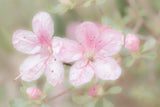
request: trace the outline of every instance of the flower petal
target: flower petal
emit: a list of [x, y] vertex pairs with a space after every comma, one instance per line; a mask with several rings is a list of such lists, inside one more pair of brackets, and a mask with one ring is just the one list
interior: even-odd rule
[[88, 45], [86, 46], [92, 48], [93, 47], [96, 40], [99, 36], [99, 28], [96, 26], [97, 25], [91, 22], [85, 22], [81, 24], [77, 27], [75, 34], [76, 34], [76, 39], [81, 43], [83, 44], [81, 45], [85, 45], [83, 46]]
[[33, 55], [28, 57], [22, 64], [20, 67], [20, 71], [22, 80], [30, 82], [29, 81], [37, 80], [42, 74], [45, 68], [46, 58], [47, 60], [47, 58], [39, 54], [35, 55]]
[[99, 42], [98, 40], [98, 45], [97, 50], [98, 54], [100, 54], [102, 56], [112, 56], [116, 54], [120, 51], [121, 48], [124, 43], [124, 36], [119, 32], [115, 30], [109, 29], [107, 31], [106, 29], [103, 33], [102, 31], [101, 37]]
[[82, 55], [82, 52], [81, 47], [76, 41], [63, 38], [55, 37], [54, 36], [52, 43], [52, 45], [53, 51], [56, 56], [56, 58], [60, 60], [61, 61], [63, 61], [67, 63], [72, 62], [79, 59]]
[[80, 60], [78, 61], [71, 67], [70, 72], [70, 77], [69, 77], [71, 84], [75, 86], [79, 86], [84, 84], [90, 82], [94, 75], [94, 70], [90, 63], [89, 63], [85, 60]]
[[47, 37], [46, 36], [50, 38], [51, 38], [54, 32], [54, 24], [51, 16], [46, 12], [40, 12], [38, 13], [33, 17], [32, 24], [33, 29], [34, 33], [38, 36], [42, 36], [45, 37], [43, 36]]
[[47, 78], [47, 80], [51, 85], [56, 86], [62, 84], [62, 83], [64, 80], [64, 69], [63, 64], [59, 61], [56, 60], [55, 62], [54, 58], [50, 58], [50, 61], [49, 59], [45, 74]]
[[67, 27], [66, 31], [66, 35], [71, 38], [74, 39], [77, 39], [75, 38], [76, 36], [75, 32], [77, 27], [80, 23], [79, 22], [75, 22], [71, 24]]
[[41, 48], [38, 42], [39, 42], [39, 41], [36, 35], [34, 35], [31, 31], [23, 30], [18, 30], [14, 32], [12, 42], [14, 46], [18, 51], [28, 54], [32, 54], [37, 53], [40, 49]]
[[121, 74], [121, 68], [120, 67], [114, 59], [107, 57], [109, 58], [101, 59], [96, 59], [94, 63], [95, 65], [95, 67], [96, 75], [103, 80], [114, 80], [118, 79]]

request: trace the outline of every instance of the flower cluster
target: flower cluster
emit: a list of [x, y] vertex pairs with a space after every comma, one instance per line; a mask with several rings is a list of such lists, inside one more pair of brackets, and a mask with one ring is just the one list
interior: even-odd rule
[[13, 37], [13, 44], [15, 48], [19, 51], [30, 55], [22, 64], [20, 67], [20, 73], [19, 77], [20, 77], [25, 81], [31, 81], [36, 80], [45, 72], [46, 77], [48, 82], [54, 86], [62, 84], [64, 80], [64, 73], [63, 62], [68, 63], [74, 62], [70, 69], [70, 76], [69, 74], [70, 83], [75, 86], [79, 86], [91, 81], [93, 77], [102, 79], [103, 80], [114, 80], [118, 79], [121, 74], [121, 68], [117, 62], [112, 56], [113, 56], [120, 52], [121, 48], [124, 43], [124, 37], [121, 33], [106, 26], [91, 22], [76, 23], [68, 27], [66, 33], [71, 39], [56, 37], [55, 35], [53, 38], [54, 30], [54, 23], [51, 17], [48, 13], [44, 12], [39, 12], [33, 17], [32, 24], [33, 31], [22, 30], [18, 30], [14, 32]]

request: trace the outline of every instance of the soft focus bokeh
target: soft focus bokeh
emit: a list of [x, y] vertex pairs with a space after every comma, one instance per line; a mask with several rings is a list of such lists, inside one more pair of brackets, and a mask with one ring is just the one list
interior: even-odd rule
[[[156, 40], [156, 44], [149, 52], [155, 53], [156, 57], [153, 59], [147, 56], [147, 58], [142, 57], [134, 59], [130, 59], [130, 57], [127, 59], [124, 53], [120, 56], [122, 70], [122, 74], [120, 78], [115, 81], [114, 85], [121, 86], [123, 91], [119, 94], [109, 96], [112, 103], [117, 107], [160, 107], [160, 56], [159, 58], [160, 50], [159, 48], [160, 44], [160, 0], [107, 0], [103, 3], [98, 5], [86, 3], [84, 7], [82, 4], [72, 9], [70, 9], [64, 13], [59, 13], [52, 9], [61, 3], [57, 0], [0, 0], [0, 107], [9, 107], [9, 100], [21, 97], [20, 88], [22, 84], [20, 79], [14, 81], [15, 77], [19, 75], [19, 69], [20, 65], [23, 61], [28, 55], [19, 52], [14, 49], [12, 43], [12, 35], [15, 30], [20, 29], [32, 30], [32, 19], [35, 14], [40, 11], [45, 11], [49, 12], [53, 19], [55, 24], [55, 35], [63, 37], [65, 36], [65, 31], [67, 26], [73, 22], [93, 21], [99, 23], [106, 24], [112, 28], [117, 30], [125, 34], [129, 33], [133, 33], [137, 35], [140, 39], [140, 44], [143, 45], [145, 41], [149, 40], [151, 38]], [[66, 98], [61, 98], [49, 103], [52, 105], [57, 105], [57, 107], [70, 107], [81, 106], [73, 102], [71, 98], [70, 99], [70, 93], [64, 97]], [[58, 93], [62, 91], [55, 88], [52, 93]], [[75, 0], [79, 2], [84, 1], [90, 1], [88, 0]], [[39, 81], [38, 84], [43, 84], [43, 82]], [[129, 60], [127, 63], [124, 61]]]

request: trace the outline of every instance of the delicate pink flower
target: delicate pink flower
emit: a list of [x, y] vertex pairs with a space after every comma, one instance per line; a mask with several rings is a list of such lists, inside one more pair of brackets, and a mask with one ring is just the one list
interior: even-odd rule
[[71, 24], [67, 27], [66, 31], [66, 35], [71, 38], [74, 39], [76, 38], [74, 38], [75, 36], [75, 31], [77, 27], [80, 23], [79, 22], [75, 22]]
[[101, 97], [104, 93], [103, 87], [100, 85], [95, 85], [91, 87], [90, 87], [88, 91], [89, 95], [93, 97]]
[[[70, 76], [69, 78], [71, 83], [75, 86], [77, 86], [90, 82], [94, 75], [104, 80], [114, 80], [118, 79], [121, 73], [121, 69], [117, 63], [114, 59], [110, 57], [118, 53], [120, 50], [124, 42], [124, 37], [120, 32], [110, 29], [108, 29], [101, 31], [97, 25], [91, 22], [85, 22], [77, 26], [74, 39], [75, 38], [78, 42], [72, 41], [74, 40], [61, 39], [59, 43], [62, 44], [63, 52], [64, 53], [66, 52], [67, 54], [61, 54], [61, 57], [64, 62], [68, 62], [68, 58], [71, 61], [75, 61], [77, 58], [77, 62], [71, 67], [70, 72]], [[64, 41], [63, 43], [61, 42]]]
[[[75, 38], [76, 36], [76, 29], [80, 24], [80, 22], [75, 22], [71, 24], [67, 27], [66, 31], [66, 35], [72, 39], [77, 39]], [[105, 25], [101, 25], [98, 23], [94, 23], [99, 29], [100, 32], [102, 32], [108, 29], [110, 29], [109, 26]]]
[[31, 99], [37, 99], [41, 97], [42, 96], [42, 92], [38, 89], [36, 88], [31, 87], [27, 88], [26, 92]]
[[140, 42], [138, 38], [133, 34], [127, 34], [125, 41], [125, 48], [133, 52], [140, 50], [139, 49], [139, 44]]
[[[38, 79], [43, 73], [45, 69], [47, 71], [45, 72], [48, 82], [52, 84], [54, 86], [62, 83], [64, 75], [64, 69], [62, 63], [56, 58], [56, 54], [54, 51], [54, 47], [52, 46], [55, 36], [52, 40], [52, 36], [54, 33], [54, 24], [51, 17], [48, 13], [44, 12], [39, 12], [33, 17], [32, 24], [33, 32], [25, 30], [18, 30], [14, 32], [12, 41], [15, 48], [19, 51], [27, 54], [31, 54], [22, 64], [20, 68], [20, 73], [19, 78], [21, 75], [22, 80], [27, 81], [32, 81]], [[58, 49], [58, 46], [55, 48]]]

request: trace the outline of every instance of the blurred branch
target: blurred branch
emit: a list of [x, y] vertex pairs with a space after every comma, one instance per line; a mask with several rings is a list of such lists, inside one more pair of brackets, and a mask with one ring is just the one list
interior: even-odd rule
[[152, 34], [155, 38], [158, 38], [152, 30], [146, 23], [141, 15], [139, 15], [139, 14], [135, 8], [134, 9], [134, 5], [129, 1], [131, 0], [126, 0], [126, 1], [131, 9], [132, 9], [137, 17], [138, 17], [139, 21], [135, 28], [135, 30], [139, 30], [136, 28], [140, 28], [140, 25], [142, 25], [138, 23], [142, 23], [142, 24], [146, 29], [146, 30]]

